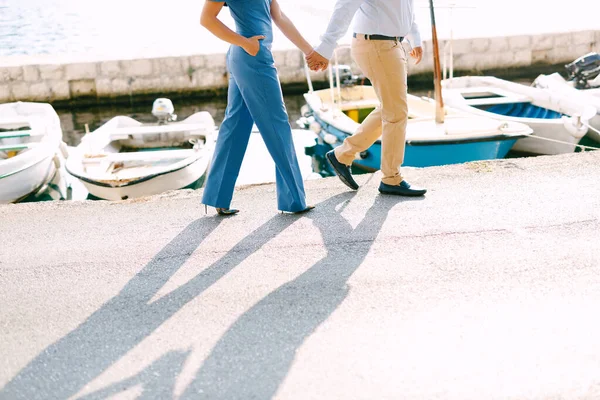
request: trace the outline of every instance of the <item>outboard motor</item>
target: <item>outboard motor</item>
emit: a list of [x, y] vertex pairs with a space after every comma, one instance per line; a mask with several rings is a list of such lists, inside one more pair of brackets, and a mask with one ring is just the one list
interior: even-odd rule
[[589, 53], [564, 66], [569, 74], [569, 80], [574, 81], [576, 89], [589, 89], [591, 86], [589, 81], [594, 80], [600, 73], [600, 54], [596, 53]]
[[340, 83], [342, 87], [355, 85], [359, 79], [359, 76], [353, 75], [350, 66], [346, 65], [338, 65], [337, 68], [334, 65], [333, 67], [332, 73], [333, 71], [334, 87], [337, 87], [336, 72], [339, 73]]
[[165, 124], [169, 122], [175, 121], [177, 119], [177, 115], [174, 114], [174, 108], [173, 104], [171, 100], [166, 98], [157, 98], [153, 104], [152, 113], [158, 120], [158, 124]]

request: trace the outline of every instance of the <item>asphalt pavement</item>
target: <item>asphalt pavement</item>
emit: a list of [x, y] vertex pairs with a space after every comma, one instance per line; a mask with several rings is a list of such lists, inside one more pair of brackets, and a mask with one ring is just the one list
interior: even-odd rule
[[335, 178], [306, 181], [307, 196], [318, 208], [302, 216], [282, 215], [276, 209], [274, 185], [251, 186], [236, 191], [233, 206], [243, 211], [237, 216], [222, 219], [200, 205], [202, 191], [179, 191], [143, 199], [116, 202], [50, 202], [0, 206], [0, 399], [301, 399], [599, 399], [600, 391], [600, 152], [404, 170], [407, 181], [430, 189], [423, 199], [408, 199], [378, 194], [379, 174], [357, 176], [361, 189], [353, 193]]

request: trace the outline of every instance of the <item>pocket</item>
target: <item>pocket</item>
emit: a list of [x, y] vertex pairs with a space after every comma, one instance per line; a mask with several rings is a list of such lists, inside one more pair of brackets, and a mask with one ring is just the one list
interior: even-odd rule
[[383, 40], [385, 41], [380, 41], [379, 44], [378, 49], [381, 51], [392, 51], [400, 47], [400, 42], [391, 40]]
[[374, 54], [377, 50], [373, 42], [374, 41], [360, 40], [354, 38], [352, 43], [351, 50], [352, 56], [357, 55], [359, 56], [369, 54], [369, 53]]

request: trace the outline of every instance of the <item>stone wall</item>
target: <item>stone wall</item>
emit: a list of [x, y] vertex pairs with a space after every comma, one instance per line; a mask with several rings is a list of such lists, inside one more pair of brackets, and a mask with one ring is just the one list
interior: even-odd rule
[[[176, 93], [199, 93], [226, 88], [228, 79], [224, 54], [212, 54], [135, 60], [74, 61], [34, 57], [20, 57], [18, 61], [10, 57], [0, 59], [0, 102], [21, 101], [36, 101], [47, 102], [89, 100], [103, 101], [126, 96], [153, 95], [157, 96]], [[600, 31], [582, 31], [578, 32], [454, 40], [454, 69], [471, 71], [569, 62], [591, 51], [600, 51]], [[306, 79], [302, 54], [296, 50], [274, 51], [274, 56], [283, 85], [304, 83]], [[409, 75], [433, 71], [432, 43], [426, 41], [423, 45], [425, 53], [423, 61], [419, 66], [409, 61]], [[357, 66], [352, 63], [349, 49], [342, 49], [339, 53], [339, 62], [353, 64], [353, 69], [358, 72]], [[327, 74], [322, 73], [311, 73], [314, 80], [326, 80]], [[441, 52], [447, 42], [440, 40]]]

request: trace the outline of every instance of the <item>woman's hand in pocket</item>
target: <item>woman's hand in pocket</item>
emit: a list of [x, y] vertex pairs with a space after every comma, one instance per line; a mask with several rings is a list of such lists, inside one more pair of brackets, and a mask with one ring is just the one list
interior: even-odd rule
[[260, 49], [260, 40], [266, 39], [264, 35], [257, 35], [259, 36], [254, 36], [246, 39], [245, 43], [241, 46], [248, 54], [252, 56], [256, 56], [258, 53]]

